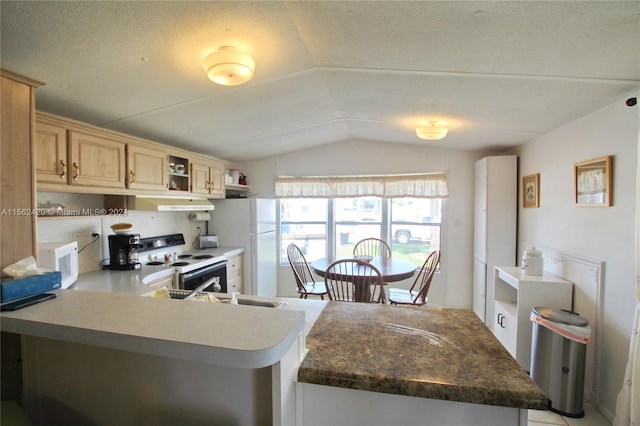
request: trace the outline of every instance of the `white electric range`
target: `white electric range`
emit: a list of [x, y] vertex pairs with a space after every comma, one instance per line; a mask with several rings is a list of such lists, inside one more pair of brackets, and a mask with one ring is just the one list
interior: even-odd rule
[[141, 238], [138, 250], [138, 259], [143, 268], [148, 267], [158, 267], [162, 266], [174, 268], [174, 287], [179, 289], [192, 290], [212, 279], [212, 284], [202, 291], [222, 292], [227, 293], [226, 272], [227, 257], [214, 254], [215, 250], [203, 250], [193, 251], [187, 249], [183, 234], [172, 234], [168, 235], [148, 238]]

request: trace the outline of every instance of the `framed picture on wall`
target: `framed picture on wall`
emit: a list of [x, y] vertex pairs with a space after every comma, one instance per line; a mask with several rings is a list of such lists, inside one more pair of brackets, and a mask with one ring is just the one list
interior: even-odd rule
[[527, 175], [522, 178], [522, 186], [523, 208], [539, 208], [540, 195], [539, 180], [540, 176], [537, 172], [536, 174]]
[[575, 203], [580, 206], [612, 206], [612, 156], [606, 156], [580, 162], [574, 164], [575, 190]]

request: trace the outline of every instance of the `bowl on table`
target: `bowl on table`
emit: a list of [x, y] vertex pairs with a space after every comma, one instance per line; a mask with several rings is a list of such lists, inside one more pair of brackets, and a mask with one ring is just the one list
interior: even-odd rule
[[369, 262], [373, 259], [373, 256], [369, 255], [354, 255], [354, 259], [357, 260], [363, 261], [368, 263]]

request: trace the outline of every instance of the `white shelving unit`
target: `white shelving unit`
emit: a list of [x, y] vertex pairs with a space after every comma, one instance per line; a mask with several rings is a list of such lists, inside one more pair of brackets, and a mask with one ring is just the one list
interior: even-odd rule
[[573, 284], [569, 281], [547, 273], [540, 276], [527, 275], [520, 267], [495, 267], [495, 313], [493, 319], [493, 333], [502, 344], [525, 370], [530, 371], [532, 328], [530, 314], [534, 307], [546, 307], [571, 310], [572, 306]]

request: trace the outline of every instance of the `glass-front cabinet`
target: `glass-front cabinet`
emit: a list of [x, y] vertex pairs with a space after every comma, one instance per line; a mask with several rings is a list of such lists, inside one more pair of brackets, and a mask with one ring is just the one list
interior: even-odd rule
[[169, 154], [168, 157], [168, 167], [169, 185], [168, 189], [171, 191], [182, 191], [189, 192], [189, 161], [187, 158]]

